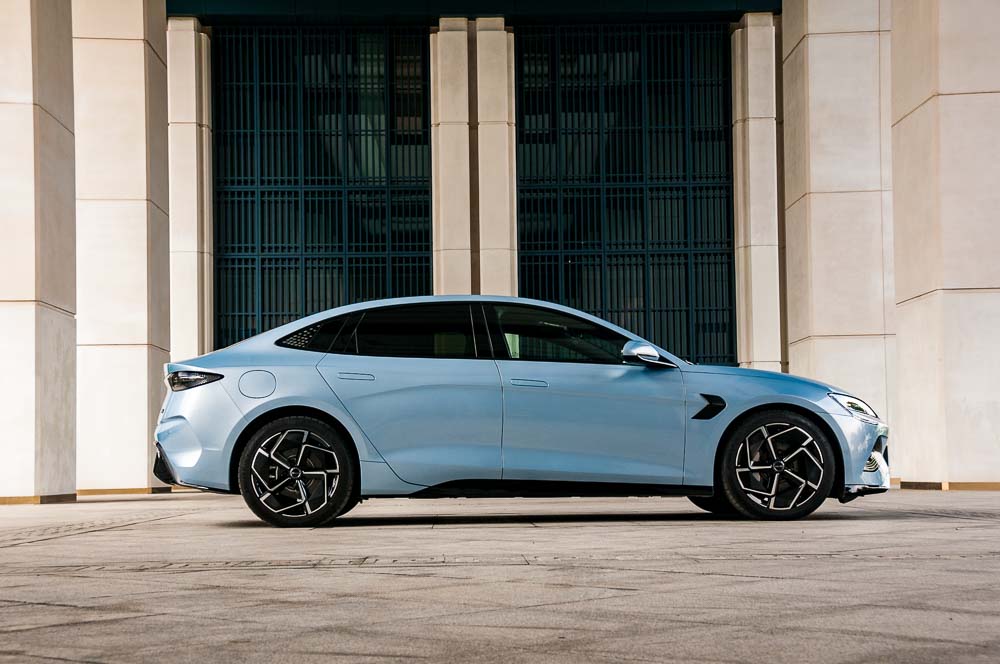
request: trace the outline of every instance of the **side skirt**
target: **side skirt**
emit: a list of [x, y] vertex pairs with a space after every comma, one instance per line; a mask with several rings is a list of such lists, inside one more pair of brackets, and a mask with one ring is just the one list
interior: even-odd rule
[[507, 497], [534, 498], [597, 497], [711, 496], [715, 490], [710, 486], [672, 485], [624, 483], [523, 480], [456, 480], [429, 487], [403, 497], [428, 499], [464, 497], [470, 498]]

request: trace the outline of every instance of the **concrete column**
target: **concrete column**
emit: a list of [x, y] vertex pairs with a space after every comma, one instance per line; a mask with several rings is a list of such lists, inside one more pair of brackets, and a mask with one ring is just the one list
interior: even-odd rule
[[1000, 227], [996, 224], [1000, 202], [1000, 68], [1000, 43], [995, 32], [1000, 19], [1000, 3], [974, 0], [897, 0], [892, 7], [892, 143], [897, 227], [895, 232], [896, 300], [899, 346], [898, 369], [898, 413], [894, 434], [903, 487], [1000, 489], [1000, 334]]
[[737, 299], [738, 358], [740, 366], [781, 372], [782, 346], [779, 277], [779, 225], [776, 80], [775, 32], [774, 17], [768, 13], [751, 13], [745, 15], [731, 36], [732, 48], [735, 244]]
[[162, 365], [169, 357], [169, 277], [166, 35], [164, 0], [129, 0], [110, 4], [97, 0], [73, 0], [73, 48], [76, 115], [78, 258], [78, 493], [118, 490], [148, 492], [160, 484], [151, 476], [151, 435], [164, 392]]
[[75, 501], [76, 348], [74, 142], [72, 22], [70, 0], [9, 0], [3, 3], [3, 19], [0, 23], [0, 183], [0, 367], [0, 429], [3, 433], [3, 461], [0, 465], [0, 503]]
[[469, 90], [470, 86], [468, 20], [464, 18], [441, 18], [437, 32], [430, 35], [431, 83], [432, 203], [433, 281], [435, 294], [467, 294], [473, 292], [472, 251], [472, 202], [470, 196], [470, 175]]
[[175, 360], [187, 359], [209, 352], [213, 347], [213, 298], [212, 169], [211, 152], [212, 140], [210, 94], [210, 40], [197, 18], [169, 18], [167, 25], [167, 41], [170, 244], [170, 325], [171, 357]]
[[514, 102], [514, 35], [506, 31], [503, 18], [480, 18], [475, 20], [475, 64], [476, 100], [472, 131], [477, 144], [477, 158], [472, 167], [479, 177], [472, 177], [472, 198], [477, 200], [478, 222], [478, 244], [473, 242], [473, 267], [478, 270], [479, 293], [497, 295], [517, 295], [516, 163], [516, 144]]
[[888, 0], [787, 0], [782, 17], [784, 149], [784, 188], [789, 372], [823, 379], [867, 399], [880, 415], [891, 419], [889, 377], [894, 353], [891, 264], [887, 248], [892, 244], [892, 226], [888, 107], [883, 98], [888, 86]]

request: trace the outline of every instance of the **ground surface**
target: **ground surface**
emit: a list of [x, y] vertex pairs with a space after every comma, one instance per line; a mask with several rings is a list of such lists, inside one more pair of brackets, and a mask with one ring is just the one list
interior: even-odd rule
[[333, 528], [294, 531], [269, 528], [252, 517], [239, 498], [192, 494], [126, 499], [86, 499], [77, 504], [0, 507], [0, 662], [59, 661], [115, 662], [314, 661], [390, 661], [409, 658], [453, 662], [713, 661], [756, 662], [999, 661], [1000, 651], [1000, 493], [894, 492], [842, 506], [832, 501], [808, 520], [786, 524], [718, 520], [696, 510], [684, 499], [635, 499], [368, 501]]

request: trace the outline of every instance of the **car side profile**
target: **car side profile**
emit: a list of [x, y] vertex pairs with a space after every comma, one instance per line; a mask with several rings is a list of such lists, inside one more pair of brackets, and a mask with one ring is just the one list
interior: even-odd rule
[[781, 373], [691, 364], [620, 327], [571, 308], [536, 300], [483, 296], [432, 296], [367, 302], [321, 312], [195, 359], [166, 365], [167, 394], [155, 432], [155, 475], [164, 482], [241, 495], [255, 515], [276, 526], [318, 526], [347, 512], [364, 499], [382, 497], [648, 495], [687, 495], [696, 506], [714, 513], [760, 519], [796, 519], [810, 514], [828, 497], [843, 501], [888, 490], [888, 427], [863, 400], [822, 383]]

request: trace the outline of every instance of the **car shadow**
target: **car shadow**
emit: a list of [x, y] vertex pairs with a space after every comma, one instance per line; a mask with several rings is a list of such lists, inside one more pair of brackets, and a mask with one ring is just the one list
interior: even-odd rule
[[[349, 515], [337, 519], [321, 528], [445, 526], [572, 524], [658, 522], [720, 522], [768, 524], [740, 518], [720, 516], [707, 513], [687, 512], [645, 513], [592, 513], [501, 514], [442, 514], [378, 516]], [[808, 516], [807, 521], [836, 521], [870, 517], [870, 513], [863, 516], [856, 513], [819, 513]], [[260, 520], [242, 520], [218, 524], [224, 527], [240, 528], [271, 527]]]

